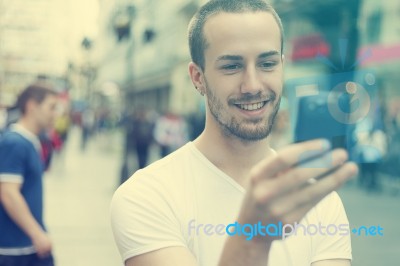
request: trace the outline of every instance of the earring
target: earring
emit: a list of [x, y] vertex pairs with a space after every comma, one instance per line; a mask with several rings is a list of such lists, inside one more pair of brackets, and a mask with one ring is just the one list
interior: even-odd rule
[[203, 96], [205, 95], [203, 94], [205, 94], [203, 90], [202, 90], [197, 87], [195, 87], [198, 92]]

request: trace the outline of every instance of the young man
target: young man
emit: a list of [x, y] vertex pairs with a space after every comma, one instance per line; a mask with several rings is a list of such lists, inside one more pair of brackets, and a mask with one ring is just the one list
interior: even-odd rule
[[49, 128], [54, 122], [57, 99], [56, 93], [49, 87], [43, 84], [35, 84], [26, 88], [20, 95], [17, 101], [17, 105], [21, 113], [21, 119], [0, 139], [0, 266], [53, 266], [53, 259], [51, 253], [52, 245], [43, 222], [43, 199], [42, 178], [44, 167], [42, 159], [40, 142], [38, 138], [39, 133]]
[[[263, 0], [211, 0], [196, 13], [189, 27], [189, 43], [193, 63], [189, 63], [189, 71], [193, 84], [206, 99], [206, 123], [204, 131], [197, 139], [165, 158], [136, 173], [118, 189], [114, 196], [111, 211], [113, 230], [118, 246], [126, 266], [177, 266], [213, 265], [246, 266], [340, 266], [350, 265], [351, 255], [350, 235], [329, 235], [325, 232], [317, 234], [299, 229], [298, 233], [282, 240], [282, 235], [288, 233], [289, 226], [299, 223], [306, 229], [320, 226], [348, 224], [342, 203], [334, 190], [358, 171], [355, 164], [346, 162], [348, 156], [344, 150], [329, 151], [329, 145], [324, 139], [291, 145], [277, 153], [269, 147], [268, 138], [281, 98], [283, 83], [283, 34], [280, 19], [273, 9]], [[274, 225], [280, 233], [269, 231]]]

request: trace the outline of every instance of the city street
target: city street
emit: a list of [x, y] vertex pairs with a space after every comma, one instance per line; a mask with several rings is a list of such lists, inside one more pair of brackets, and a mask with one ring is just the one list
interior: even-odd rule
[[[45, 177], [46, 205], [46, 221], [54, 243], [54, 251], [58, 266], [122, 266], [120, 258], [112, 237], [109, 220], [109, 206], [112, 195], [119, 182], [119, 176], [122, 150], [121, 146], [122, 140], [121, 136], [118, 132], [107, 135], [94, 136], [85, 151], [80, 151], [80, 139], [79, 130], [73, 128], [66, 149], [55, 157], [51, 168]], [[352, 266], [397, 266], [400, 259], [399, 253], [400, 249], [400, 228], [398, 224], [400, 217], [399, 207], [400, 195], [393, 195], [386, 190], [381, 194], [369, 194], [356, 188], [355, 179], [344, 188], [339, 191], [345, 206], [352, 227], [369, 226], [382, 226], [384, 236], [353, 236], [352, 240], [354, 260]], [[152, 150], [152, 159], [156, 158], [156, 152]]]
[[[50, 166], [44, 175], [44, 221], [51, 237], [56, 266], [124, 266], [114, 240], [111, 228], [110, 205], [116, 189], [140, 167], [146, 166], [144, 145], [151, 143], [148, 165], [199, 134], [206, 124], [210, 133], [199, 143], [212, 144], [213, 162], [227, 173], [237, 173], [238, 163], [227, 155], [237, 155], [240, 165], [266, 149], [261, 142], [246, 147], [246, 152], [239, 152], [236, 139], [224, 138], [219, 129], [248, 140], [262, 136], [261, 127], [252, 132], [246, 130], [246, 122], [255, 125], [263, 113], [275, 118], [269, 141], [276, 150], [294, 140], [298, 141], [322, 137], [332, 140], [333, 145], [352, 147], [349, 156], [363, 165], [363, 181], [375, 181], [374, 172], [378, 172], [379, 189], [373, 182], [363, 182], [371, 191], [359, 186], [356, 177], [338, 190], [347, 214], [352, 242], [353, 266], [400, 266], [400, 146], [400, 76], [398, 70], [400, 66], [400, 0], [385, 1], [367, 0], [296, 1], [292, 0], [249, 1], [173, 0], [117, 0], [111, 1], [89, 0], [50, 0], [30, 1], [0, 0], [0, 137], [18, 118], [31, 132], [40, 132], [53, 115], [55, 133], [43, 151], [44, 159], [53, 145], [57, 148], [69, 132], [63, 150], [54, 152]], [[57, 95], [57, 105], [53, 96], [37, 95], [35, 91], [24, 93], [28, 87], [43, 87], [54, 89]], [[204, 241], [189, 240], [188, 244], [203, 251], [199, 256], [218, 253], [212, 246], [203, 246]], [[170, 202], [169, 209], [179, 213], [174, 194], [162, 188]], [[339, 252], [334, 248], [325, 248], [313, 239], [311, 252], [318, 258], [323, 257], [314, 247], [318, 245], [327, 252]], [[17, 159], [15, 165], [9, 164], [1, 169], [2, 179], [8, 182], [10, 169], [18, 165]], [[4, 234], [0, 234], [4, 246], [13, 245]], [[185, 209], [183, 218], [200, 218]], [[2, 198], [7, 200], [7, 185], [2, 185]], [[3, 156], [11, 158], [8, 148], [1, 148]], [[296, 258], [285, 250], [286, 256], [293, 257], [294, 264], [301, 264]], [[214, 200], [209, 206], [221, 214]], [[143, 220], [151, 224], [152, 217], [144, 215]], [[342, 234], [343, 225], [338, 229], [334, 224], [333, 229]], [[186, 221], [176, 223], [184, 229]], [[180, 171], [168, 173], [179, 177]], [[33, 214], [35, 209], [33, 200], [30, 204]], [[27, 187], [26, 194], [36, 192]], [[200, 207], [194, 204], [194, 214]], [[334, 214], [334, 208], [325, 213]], [[126, 228], [136, 227], [133, 222]]]

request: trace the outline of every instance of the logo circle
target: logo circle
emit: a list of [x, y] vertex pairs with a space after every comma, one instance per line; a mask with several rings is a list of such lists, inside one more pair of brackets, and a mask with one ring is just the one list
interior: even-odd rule
[[[369, 112], [371, 105], [371, 100], [369, 94], [362, 85], [357, 83], [348, 81], [337, 84], [330, 92], [328, 96], [328, 109], [333, 118], [339, 122], [345, 124], [354, 124], [358, 122], [367, 116]], [[341, 98], [348, 98], [350, 107], [348, 112], [343, 111], [340, 106]]]

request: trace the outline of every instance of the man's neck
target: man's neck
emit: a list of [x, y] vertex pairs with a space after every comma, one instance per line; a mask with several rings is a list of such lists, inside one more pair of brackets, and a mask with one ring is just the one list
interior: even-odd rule
[[40, 128], [37, 126], [31, 121], [27, 118], [25, 117], [23, 117], [18, 120], [18, 124], [25, 128], [27, 130], [36, 135], [39, 135], [40, 131]]
[[208, 160], [221, 170], [231, 177], [238, 183], [244, 187], [247, 187], [247, 179], [249, 172], [253, 166], [268, 156], [270, 156], [273, 152], [269, 146], [267, 138], [259, 141], [245, 141], [233, 136], [226, 136], [221, 132], [215, 133], [206, 130], [194, 141], [195, 146], [199, 149]]

